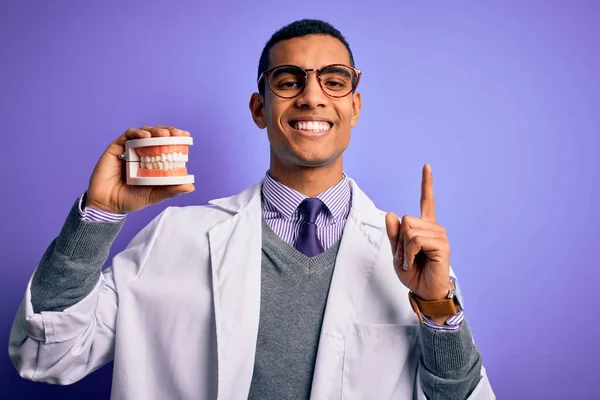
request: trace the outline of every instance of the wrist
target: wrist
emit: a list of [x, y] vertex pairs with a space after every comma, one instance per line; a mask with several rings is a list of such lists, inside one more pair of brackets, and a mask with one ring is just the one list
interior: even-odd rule
[[79, 202], [79, 215], [83, 221], [94, 222], [117, 222], [122, 220], [126, 217], [127, 213], [116, 212], [112, 211], [106, 211], [105, 207], [98, 206], [93, 202], [88, 201], [87, 196], [87, 192], [83, 192], [85, 193], [80, 197]]
[[106, 212], [113, 214], [126, 214], [122, 212], [123, 211], [113, 209], [113, 208], [106, 206], [91, 199], [86, 195], [82, 205], [84, 209], [86, 208], [90, 208]]
[[429, 317], [428, 315], [424, 314], [423, 315], [433, 322], [439, 325], [445, 325], [447, 320], [448, 320], [448, 317]]
[[437, 298], [433, 296], [429, 297], [430, 299], [420, 297], [417, 293], [409, 291], [409, 301], [412, 308], [417, 315], [421, 324], [424, 324], [424, 318], [435, 324], [444, 325], [448, 323], [449, 319], [456, 317], [462, 312], [462, 307], [459, 300], [456, 295], [456, 289], [454, 279], [449, 279], [449, 288], [447, 292], [439, 298], [434, 300], [429, 300], [432, 298]]
[[418, 297], [420, 300], [431, 301], [442, 301], [449, 298], [452, 293], [453, 283], [450, 278], [447, 280], [448, 284], [442, 284], [437, 290], [431, 291], [424, 293], [417, 291], [413, 291], [414, 295]]

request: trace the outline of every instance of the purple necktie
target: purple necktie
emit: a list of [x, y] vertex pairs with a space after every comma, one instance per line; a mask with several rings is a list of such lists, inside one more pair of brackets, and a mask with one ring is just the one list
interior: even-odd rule
[[304, 215], [295, 248], [306, 256], [311, 257], [319, 254], [323, 252], [323, 248], [317, 236], [317, 228], [316, 221], [317, 217], [324, 206], [324, 203], [320, 200], [316, 198], [307, 198], [298, 207], [300, 213]]

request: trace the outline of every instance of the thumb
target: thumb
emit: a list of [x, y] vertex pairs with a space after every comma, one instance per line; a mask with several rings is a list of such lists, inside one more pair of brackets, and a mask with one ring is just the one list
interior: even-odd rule
[[150, 203], [154, 204], [162, 201], [166, 199], [172, 198], [182, 194], [194, 192], [195, 188], [193, 184], [184, 184], [182, 185], [175, 185], [159, 186], [154, 188], [150, 194]]
[[392, 212], [388, 212], [385, 219], [386, 225], [386, 229], [388, 237], [390, 241], [392, 254], [396, 254], [398, 244], [399, 240], [400, 224], [400, 220], [396, 214]]

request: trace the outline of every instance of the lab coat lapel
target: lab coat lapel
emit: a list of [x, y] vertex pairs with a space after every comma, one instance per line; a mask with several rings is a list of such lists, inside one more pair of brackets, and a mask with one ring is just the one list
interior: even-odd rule
[[217, 343], [218, 399], [235, 399], [247, 397], [252, 378], [260, 309], [261, 263], [261, 206], [260, 183], [235, 196], [211, 201], [210, 204], [231, 212], [232, 216], [210, 230], [209, 235]]
[[341, 394], [341, 381], [333, 381], [337, 377], [341, 377], [345, 337], [355, 317], [358, 308], [361, 303], [362, 296], [378, 257], [378, 250], [380, 242], [385, 231], [385, 215], [377, 209], [365, 193], [360, 190], [354, 181], [350, 180], [352, 191], [352, 201], [351, 210], [343, 232], [327, 302], [321, 333], [312, 387], [311, 399], [340, 398]]

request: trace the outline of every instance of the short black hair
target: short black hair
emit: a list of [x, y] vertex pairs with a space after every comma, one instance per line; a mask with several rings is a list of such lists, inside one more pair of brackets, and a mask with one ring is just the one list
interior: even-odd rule
[[[281, 28], [273, 34], [269, 40], [265, 45], [261, 54], [258, 67], [257, 79], [260, 77], [261, 73], [269, 69], [269, 58], [270, 52], [274, 45], [282, 41], [310, 35], [327, 35], [337, 39], [345, 46], [349, 54], [351, 66], [355, 67], [353, 54], [348, 43], [340, 31], [336, 29], [333, 25], [321, 20], [311, 19], [301, 19], [293, 22]], [[265, 86], [264, 81], [261, 81], [259, 89], [260, 94], [264, 96]]]

